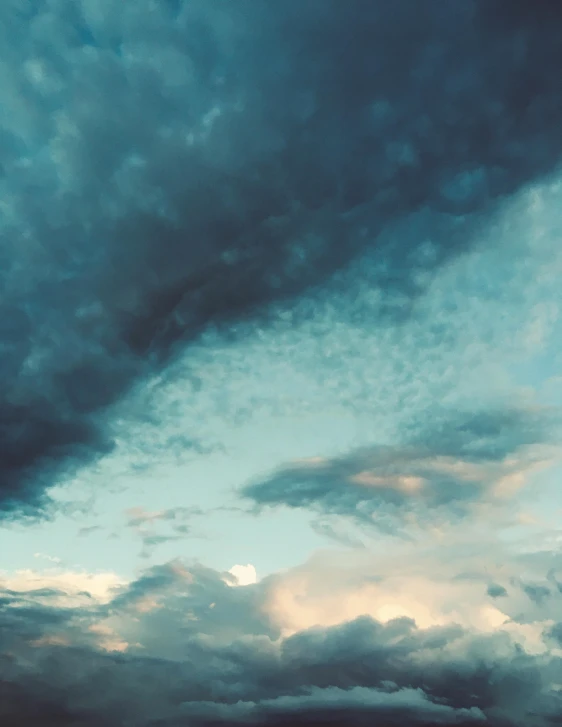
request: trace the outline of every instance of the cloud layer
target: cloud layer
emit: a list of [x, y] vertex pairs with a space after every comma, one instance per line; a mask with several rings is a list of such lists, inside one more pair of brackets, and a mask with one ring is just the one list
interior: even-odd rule
[[[556, 3], [515, 0], [394, 0], [235, 0], [49, 0], [4, 0], [0, 8], [0, 522], [10, 525], [51, 516], [59, 524], [80, 507], [85, 520], [71, 529], [113, 557], [119, 526], [141, 540], [143, 568], [126, 576], [68, 566], [53, 524], [53, 547], [33, 541], [31, 567], [0, 573], [0, 723], [8, 727], [178, 727], [325, 725], [545, 727], [559, 723], [562, 710], [562, 567], [559, 531], [534, 528], [533, 518], [549, 519], [555, 498], [538, 507], [560, 456], [560, 331], [562, 113], [560, 20]], [[198, 525], [235, 512], [242, 529], [252, 525], [243, 501], [264, 518], [265, 538], [281, 550], [297, 540], [289, 526], [268, 529], [267, 506], [305, 510], [321, 518], [312, 526], [346, 545], [275, 573], [244, 531], [222, 571], [180, 558], [161, 564], [154, 559], [167, 547], [188, 548]], [[159, 457], [174, 460], [165, 477], [142, 477]], [[206, 464], [220, 450], [209, 469], [181, 469], [186, 450]], [[129, 468], [131, 493], [116, 481]], [[111, 495], [100, 509], [97, 488]]]
[[[1, 507], [5, 512], [34, 514], [46, 506], [45, 489], [65, 472], [111, 450], [116, 445], [110, 409], [150, 367], [166, 361], [177, 342], [193, 340], [205, 328], [244, 318], [260, 321], [276, 301], [294, 297], [327, 279], [361, 251], [374, 250], [383, 314], [401, 318], [428, 278], [443, 262], [471, 246], [471, 229], [498, 199], [552, 169], [560, 157], [558, 71], [561, 59], [554, 12], [545, 5], [530, 16], [523, 2], [467, 2], [448, 9], [438, 1], [386, 3], [315, 1], [277, 4], [206, 2], [69, 3], [60, 0], [41, 7], [13, 0], [2, 6], [2, 227], [4, 238], [2, 284]], [[387, 224], [419, 208], [429, 208], [440, 221], [429, 252], [423, 240], [388, 242], [378, 236]]]
[[[552, 569], [562, 574], [560, 558], [543, 554], [527, 558], [507, 558], [496, 543], [496, 553], [504, 558], [503, 572], [492, 574], [508, 585], [500, 610], [485, 589], [490, 578], [484, 549], [468, 557], [458, 550], [454, 561], [442, 560], [438, 550], [422, 553], [397, 575], [398, 554], [387, 561], [322, 556], [299, 568], [246, 587], [229, 588], [231, 576], [177, 561], [151, 569], [129, 585], [115, 585], [107, 603], [91, 597], [90, 606], [61, 602], [65, 587], [37, 590], [2, 590], [0, 613], [2, 697], [0, 709], [4, 724], [103, 724], [172, 725], [185, 720], [194, 725], [372, 724], [459, 725], [486, 724], [497, 726], [553, 724], [562, 707], [559, 682], [562, 652], [556, 642], [562, 593], [551, 589], [543, 604], [528, 596], [529, 587], [515, 580], [514, 573], [533, 568], [536, 589], [552, 583]], [[426, 567], [432, 559], [435, 575]]]

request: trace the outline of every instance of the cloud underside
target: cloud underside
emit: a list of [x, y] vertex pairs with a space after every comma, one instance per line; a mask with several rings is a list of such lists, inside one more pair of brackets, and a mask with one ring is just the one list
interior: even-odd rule
[[478, 514], [486, 506], [493, 511], [494, 506], [502, 508], [521, 490], [533, 473], [553, 461], [559, 436], [558, 411], [546, 407], [506, 408], [471, 412], [427, 411], [423, 431], [412, 430], [409, 441], [400, 446], [370, 446], [336, 457], [317, 457], [288, 464], [271, 475], [248, 484], [241, 489], [242, 496], [260, 507], [284, 505], [293, 508], [306, 508], [324, 515], [346, 516], [359, 525], [372, 526], [387, 533], [407, 535], [421, 527], [448, 525]]
[[[370, 284], [381, 294], [380, 318], [396, 321], [406, 318], [413, 302], [442, 264], [472, 247], [475, 227], [500, 199], [552, 170], [559, 160], [562, 113], [558, 75], [562, 52], [557, 33], [558, 10], [546, 3], [532, 13], [519, 1], [471, 2], [445, 7], [442, 2], [342, 3], [337, 0], [272, 3], [206, 1], [120, 4], [84, 1], [72, 4], [61, 1], [42, 7], [11, 1], [2, 5], [2, 109], [0, 128], [3, 247], [1, 269], [0, 510], [17, 515], [38, 513], [47, 505], [46, 492], [54, 480], [115, 447], [111, 408], [136, 383], [211, 326], [227, 327], [240, 320], [264, 324], [278, 309], [322, 284], [359, 254], [372, 254], [377, 272]], [[389, 241], [380, 234], [394, 222], [423, 208], [436, 220], [430, 256], [422, 239]]]
[[[524, 586], [512, 580], [503, 613], [505, 623], [478, 630], [463, 622], [460, 611], [433, 625], [420, 625], [407, 616], [379, 619], [361, 614], [360, 589], [370, 589], [362, 602], [367, 614], [371, 603], [392, 599], [393, 567], [383, 567], [376, 585], [365, 571], [352, 587], [347, 562], [347, 583], [331, 578], [337, 596], [332, 603], [355, 602], [356, 615], [347, 622], [339, 611], [332, 625], [316, 610], [316, 627], [284, 630], [275, 607], [283, 604], [285, 617], [292, 615], [286, 598], [294, 597], [294, 625], [302, 614], [314, 612], [315, 602], [329, 584], [319, 569], [278, 575], [252, 586], [229, 588], [229, 575], [176, 562], [152, 568], [131, 585], [117, 587], [105, 605], [96, 600], [50, 605], [65, 592], [55, 589], [28, 591], [2, 589], [0, 607], [1, 685], [0, 716], [6, 725], [119, 725], [248, 725], [332, 724], [339, 725], [460, 725], [487, 724], [496, 727], [554, 724], [562, 706], [556, 684], [562, 663], [554, 639], [561, 626], [551, 619], [560, 607], [562, 594], [553, 587], [557, 579], [543, 571], [547, 561], [534, 562], [536, 585], [550, 584], [550, 603], [540, 607], [526, 596]], [[454, 601], [461, 593], [474, 610], [490, 611], [492, 601], [485, 594], [486, 571], [452, 581], [447, 597]], [[438, 577], [427, 576], [426, 593], [417, 598], [421, 605], [435, 586], [443, 593]], [[531, 647], [520, 639], [530, 630], [537, 635]], [[508, 613], [520, 612], [509, 621]]]

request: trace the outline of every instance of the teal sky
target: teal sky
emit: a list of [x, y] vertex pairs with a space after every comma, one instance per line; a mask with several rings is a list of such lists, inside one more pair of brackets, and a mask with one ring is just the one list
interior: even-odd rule
[[133, 0], [3, 0], [0, 4], [0, 727], [366, 727], [553, 727], [562, 715], [562, 22], [562, 5], [546, 0]]
[[[559, 233], [556, 183], [550, 183], [510, 200], [481, 233], [482, 240], [473, 252], [449, 263], [434, 279], [429, 289], [416, 303], [413, 318], [397, 327], [380, 326], [375, 317], [377, 303], [361, 280], [361, 268], [368, 269], [369, 258], [345, 274], [358, 281], [360, 292], [332, 294], [329, 287], [318, 294], [315, 317], [293, 327], [281, 316], [270, 328], [251, 330], [232, 344], [213, 334], [188, 349], [164, 376], [139, 386], [116, 410], [117, 449], [93, 467], [83, 466], [72, 480], [63, 481], [52, 491], [56, 500], [70, 504], [67, 515], [59, 511], [52, 521], [27, 525], [15, 523], [0, 531], [2, 550], [10, 553], [10, 569], [34, 569], [41, 565], [35, 553], [45, 553], [71, 569], [113, 571], [126, 580], [146, 567], [182, 556], [224, 571], [236, 564], [252, 563], [261, 577], [298, 564], [304, 555], [335, 543], [306, 510], [281, 508], [252, 513], [250, 503], [240, 497], [239, 489], [293, 461], [314, 457], [335, 457], [362, 446], [389, 444], [435, 404], [460, 407], [493, 406], [513, 400], [532, 406], [558, 406], [562, 387], [559, 370], [559, 289], [556, 271], [561, 259], [555, 241]], [[524, 527], [511, 525], [505, 533], [534, 532], [537, 527], [556, 527], [556, 515], [562, 506], [558, 484], [561, 470], [555, 465], [533, 475], [517, 495], [528, 519]], [[144, 524], [142, 533], [128, 524], [128, 511], [136, 508], [154, 514], [180, 507], [200, 510], [185, 516], [186, 534], [143, 549], [141, 536], [177, 536], [169, 521], [158, 519]], [[537, 218], [529, 199], [541, 198], [541, 235], [537, 234]], [[361, 325], [349, 320], [350, 305], [360, 309]], [[425, 220], [411, 220], [405, 230], [414, 235]], [[366, 534], [364, 544], [376, 548], [376, 537]], [[201, 444], [188, 446], [193, 437]]]

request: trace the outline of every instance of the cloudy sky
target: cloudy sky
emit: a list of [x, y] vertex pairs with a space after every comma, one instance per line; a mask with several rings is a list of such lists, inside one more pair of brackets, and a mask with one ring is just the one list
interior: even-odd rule
[[0, 724], [11, 727], [417, 726], [546, 727], [562, 723], [562, 84], [562, 11], [546, 0], [185, 0], [2, 0], [0, 15]]

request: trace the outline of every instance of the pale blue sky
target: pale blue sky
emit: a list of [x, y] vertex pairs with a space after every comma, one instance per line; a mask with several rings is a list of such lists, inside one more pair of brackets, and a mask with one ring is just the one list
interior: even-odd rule
[[[316, 299], [317, 311], [312, 320], [293, 326], [281, 317], [271, 327], [248, 332], [239, 342], [227, 342], [213, 334], [187, 350], [163, 377], [138, 387], [116, 410], [119, 447], [94, 467], [83, 466], [74, 480], [53, 490], [63, 500], [93, 501], [84, 512], [57, 515], [53, 522], [8, 526], [0, 532], [1, 551], [10, 553], [10, 569], [37, 567], [36, 552], [45, 552], [74, 568], [112, 570], [128, 578], [151, 563], [165, 562], [176, 556], [199, 560], [221, 570], [238, 563], [253, 563], [261, 576], [298, 564], [303, 555], [330, 544], [330, 539], [312, 529], [310, 513], [280, 508], [257, 516], [236, 510], [251, 506], [237, 495], [238, 488], [294, 460], [312, 457], [334, 457], [360, 446], [389, 443], [438, 404], [459, 407], [492, 405], [514, 399], [556, 406], [560, 401], [559, 290], [556, 277], [546, 275], [559, 264], [560, 253], [553, 243], [558, 235], [558, 204], [548, 184], [537, 192], [526, 192], [503, 209], [481, 234], [483, 244], [443, 269], [417, 304], [419, 315], [395, 328], [379, 324], [372, 318], [377, 306], [364, 282], [370, 258], [347, 272], [352, 291], [335, 298], [329, 287]], [[140, 536], [126, 525], [126, 511], [135, 507], [154, 513], [178, 507], [199, 507], [204, 514], [190, 516], [186, 537], [156, 545], [148, 557], [142, 557]], [[558, 468], [536, 474], [537, 491], [531, 483], [520, 499], [538, 518], [550, 518], [562, 505]], [[526, 201], [535, 193], [542, 197], [543, 235], [536, 237], [536, 216]], [[169, 522], [159, 521], [148, 529], [155, 535], [171, 534]], [[196, 436], [203, 449], [192, 451], [181, 442]], [[347, 317], [351, 306], [359, 309], [360, 319]], [[520, 256], [512, 256], [512, 246], [519, 247]], [[413, 219], [408, 234], [417, 230]], [[96, 528], [80, 536], [83, 528]]]

